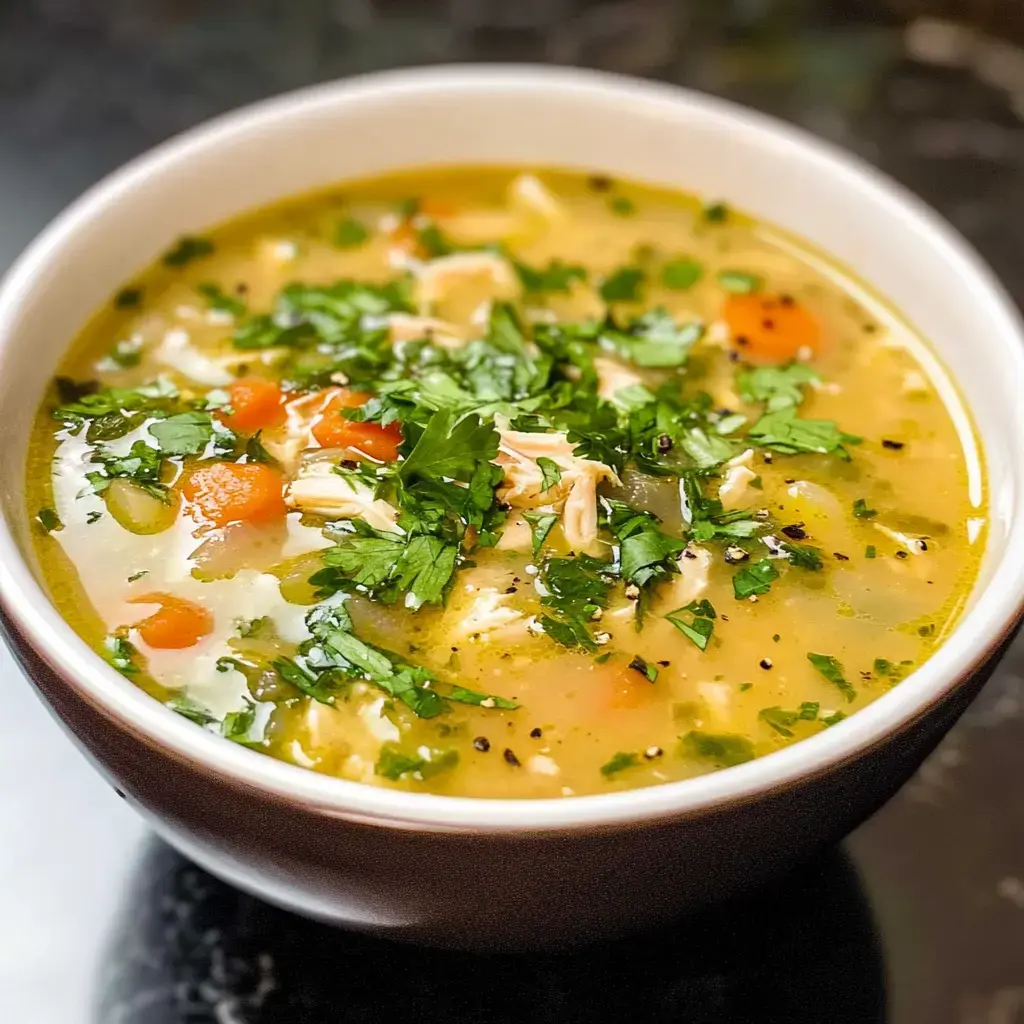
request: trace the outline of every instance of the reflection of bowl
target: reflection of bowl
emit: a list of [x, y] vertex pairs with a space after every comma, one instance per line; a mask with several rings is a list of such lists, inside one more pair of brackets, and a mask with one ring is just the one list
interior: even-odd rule
[[850, 861], [837, 850], [745, 898], [728, 902], [643, 936], [604, 943], [568, 956], [471, 956], [462, 952], [430, 951], [339, 931], [288, 915], [224, 886], [158, 842], [152, 842], [132, 873], [114, 931], [100, 950], [97, 1022], [125, 1019], [124, 1008], [146, 1003], [138, 1017], [150, 1024], [215, 1017], [216, 1007], [233, 1007], [237, 1019], [288, 1024], [331, 1019], [343, 990], [346, 1024], [408, 1019], [465, 1022], [529, 1020], [535, 1024], [627, 1019], [712, 1024], [733, 1020], [756, 1024], [878, 1024], [885, 1019], [885, 982], [881, 948], [861, 883]]
[[[666, 918], [682, 907], [748, 884], [840, 836], [894, 792], [966, 705], [1017, 624], [1024, 585], [1023, 463], [1024, 350], [1017, 318], [984, 267], [951, 231], [887, 180], [791, 129], [728, 105], [683, 91], [583, 72], [533, 68], [458, 68], [379, 75], [302, 92], [234, 114], [156, 150], [98, 186], [55, 223], [22, 258], [0, 289], [0, 396], [6, 442], [0, 449], [4, 525], [0, 533], [0, 596], [9, 633], [26, 668], [56, 713], [163, 836], [216, 874], [290, 908], [364, 929], [446, 943], [558, 943]], [[969, 611], [940, 652], [896, 689], [832, 729], [757, 761], [700, 778], [637, 791], [559, 801], [479, 801], [377, 789], [304, 771], [223, 741], [175, 715], [103, 664], [59, 617], [33, 577], [21, 487], [28, 427], [43, 386], [70, 338], [97, 305], [179, 233], [197, 231], [256, 205], [344, 178], [423, 163], [533, 163], [589, 168], [721, 197], [804, 236], [885, 290], [937, 346], [972, 407], [987, 456], [992, 506], [988, 551]]]

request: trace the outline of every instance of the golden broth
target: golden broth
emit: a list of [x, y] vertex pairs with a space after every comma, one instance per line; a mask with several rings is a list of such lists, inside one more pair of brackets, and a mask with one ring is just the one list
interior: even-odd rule
[[[928, 657], [953, 624], [974, 580], [986, 523], [973, 438], [959, 435], [949, 406], [957, 397], [911, 330], [881, 307], [864, 308], [861, 286], [787, 237], [724, 208], [637, 186], [567, 174], [472, 170], [418, 173], [359, 183], [266, 209], [175, 247], [94, 317], [61, 369], [62, 377], [130, 390], [162, 379], [164, 392], [85, 398], [65, 381], [39, 411], [27, 481], [42, 570], [59, 610], [90, 643], [156, 697], [227, 737], [314, 770], [377, 784], [467, 796], [554, 798], [681, 779], [754, 757], [829, 727], [880, 695]], [[234, 520], [223, 491], [195, 483], [215, 461], [244, 465], [287, 488], [288, 516], [278, 494]], [[477, 487], [455, 468], [460, 416], [476, 430], [467, 447], [502, 443], [479, 523], [449, 510]], [[322, 409], [348, 377], [351, 391], [387, 396], [400, 424], [353, 443], [352, 410]], [[241, 415], [236, 380], [288, 381], [289, 421], [273, 407], [253, 447], [257, 408], [233, 436], [219, 425]], [[329, 609], [346, 606], [352, 621], [330, 621], [329, 662], [305, 621], [319, 591]], [[362, 299], [323, 290], [337, 282], [407, 282], [404, 297]], [[454, 402], [447, 435], [409, 460], [418, 432]], [[587, 410], [603, 410], [584, 461], [560, 426], [586, 431]], [[445, 525], [430, 527], [423, 497], [433, 485], [444, 491]], [[396, 560], [417, 535], [429, 557], [401, 573]], [[540, 384], [519, 385], [544, 354], [555, 367]], [[489, 335], [499, 340], [471, 360], [466, 345]], [[307, 287], [281, 307], [280, 291], [295, 281]], [[381, 419], [379, 399], [353, 415]], [[441, 579], [408, 581], [425, 564]], [[690, 501], [680, 501], [680, 474], [691, 482]], [[277, 322], [256, 320], [278, 303]]]

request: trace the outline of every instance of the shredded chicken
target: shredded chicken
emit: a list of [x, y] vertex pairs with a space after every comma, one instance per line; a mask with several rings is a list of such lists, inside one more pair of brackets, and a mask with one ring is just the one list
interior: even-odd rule
[[[603, 481], [620, 482], [614, 471], [603, 463], [573, 455], [573, 447], [564, 433], [536, 433], [499, 429], [499, 450], [497, 464], [505, 471], [505, 478], [498, 490], [498, 499], [518, 508], [534, 508], [543, 504], [562, 510], [563, 526], [567, 542], [575, 549], [584, 549], [595, 541], [598, 531], [597, 502], [597, 485]], [[559, 482], [546, 490], [543, 485], [543, 474], [536, 460], [542, 457], [554, 460], [562, 474]]]
[[599, 357], [594, 359], [593, 364], [598, 376], [598, 395], [605, 400], [612, 400], [617, 392], [642, 383], [642, 378], [635, 373], [614, 360]]
[[223, 361], [214, 360], [192, 345], [189, 334], [180, 328], [167, 331], [154, 353], [155, 359], [161, 364], [178, 372], [191, 381], [206, 387], [225, 387], [235, 379]]
[[490, 639], [492, 634], [501, 633], [510, 626], [520, 623], [524, 620], [523, 612], [506, 606], [507, 596], [493, 587], [474, 588], [475, 595], [468, 606], [456, 609], [459, 620], [454, 629], [455, 634], [468, 639]]
[[565, 219], [567, 212], [563, 203], [533, 174], [525, 173], [517, 176], [509, 185], [508, 194], [509, 203], [513, 208], [538, 215], [547, 221], [554, 222]]
[[455, 286], [468, 278], [483, 277], [489, 279], [495, 298], [514, 298], [519, 292], [519, 282], [509, 263], [504, 259], [490, 252], [470, 252], [453, 254], [429, 261], [421, 266], [417, 272], [416, 297], [420, 309], [427, 312], [446, 297]]
[[914, 537], [905, 533], [897, 531], [877, 522], [873, 524], [875, 529], [897, 544], [904, 548], [908, 553], [919, 555], [928, 552], [928, 542], [918, 537]]
[[396, 343], [426, 339], [441, 347], [450, 349], [459, 347], [465, 343], [458, 327], [446, 321], [434, 318], [417, 316], [403, 313], [392, 313], [387, 318], [390, 329], [392, 343]]
[[360, 518], [373, 528], [385, 532], [402, 533], [397, 524], [398, 513], [394, 507], [382, 499], [375, 498], [373, 490], [357, 479], [340, 475], [329, 462], [315, 462], [304, 466], [297, 477], [286, 487], [285, 498], [288, 506], [298, 510], [336, 518]]
[[712, 560], [711, 552], [704, 548], [690, 544], [678, 560], [679, 575], [673, 577], [669, 583], [662, 588], [658, 596], [659, 605], [674, 608], [682, 607], [700, 598], [707, 589], [709, 582], [709, 573]]
[[285, 404], [286, 420], [282, 429], [266, 433], [261, 439], [263, 446], [288, 472], [295, 473], [302, 451], [317, 445], [311, 434], [311, 428], [338, 392], [339, 388], [327, 388], [292, 400]]
[[719, 498], [723, 506], [727, 510], [736, 508], [743, 504], [745, 498], [751, 482], [757, 478], [757, 474], [750, 469], [754, 454], [754, 449], [749, 449], [725, 463], [726, 471], [719, 489]]

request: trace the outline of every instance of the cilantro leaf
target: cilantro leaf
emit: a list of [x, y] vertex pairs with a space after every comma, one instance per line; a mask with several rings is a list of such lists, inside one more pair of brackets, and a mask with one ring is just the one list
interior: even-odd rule
[[173, 415], [149, 424], [149, 432], [157, 442], [158, 451], [164, 455], [171, 456], [197, 455], [204, 450], [214, 434], [213, 420], [208, 412], [190, 411]]
[[762, 366], [737, 373], [736, 383], [741, 397], [747, 403], [766, 402], [768, 413], [800, 405], [804, 399], [804, 393], [801, 389], [801, 385], [812, 383], [820, 379], [816, 371], [804, 363], [794, 362], [784, 367]]
[[108, 662], [123, 675], [129, 676], [138, 674], [140, 670], [136, 659], [140, 656], [137, 648], [129, 641], [123, 637], [115, 635], [108, 635], [103, 642], [103, 655]]
[[614, 566], [586, 554], [571, 558], [548, 558], [544, 565], [541, 578], [546, 592], [541, 603], [558, 617], [543, 615], [539, 621], [545, 632], [553, 639], [564, 646], [593, 652], [597, 646], [588, 625], [598, 611], [607, 607], [611, 587], [614, 581]]
[[605, 278], [600, 285], [599, 292], [603, 300], [608, 303], [621, 302], [634, 302], [639, 300], [642, 286], [646, 277], [644, 270], [636, 266], [623, 266], [618, 268]]
[[523, 513], [523, 517], [530, 526], [532, 534], [532, 553], [534, 557], [538, 555], [552, 529], [559, 519], [559, 515], [555, 513], [526, 512]]
[[546, 492], [557, 485], [561, 481], [562, 475], [562, 471], [555, 461], [547, 457], [541, 456], [536, 459], [536, 463], [542, 474], [542, 491]]
[[600, 768], [601, 774], [608, 778], [613, 776], [626, 769], [638, 766], [641, 762], [638, 754], [634, 752], [616, 752], [611, 759]]
[[748, 435], [759, 445], [784, 454], [811, 453], [827, 454], [835, 452], [848, 459], [844, 444], [858, 444], [861, 439], [841, 432], [833, 421], [801, 419], [797, 418], [794, 407], [786, 407], [765, 414], [750, 428]]
[[853, 701], [857, 695], [853, 686], [845, 677], [842, 664], [832, 656], [814, 653], [808, 653], [807, 658], [815, 669], [827, 680], [833, 684], [848, 701]]
[[513, 260], [513, 266], [526, 294], [538, 294], [546, 292], [559, 293], [569, 293], [574, 281], [587, 281], [587, 269], [580, 265], [566, 264], [555, 258], [545, 268], [535, 268], [517, 260]]
[[714, 629], [715, 609], [706, 599], [698, 602], [693, 602], [664, 615], [668, 621], [702, 651], [706, 650]]
[[395, 565], [392, 577], [394, 584], [401, 590], [406, 592], [405, 606], [414, 610], [426, 603], [440, 603], [454, 573], [458, 556], [458, 547], [453, 544], [447, 544], [435, 537], [429, 536], [415, 536], [409, 541]]
[[245, 697], [246, 705], [243, 709], [227, 713], [221, 723], [221, 733], [226, 739], [246, 745], [253, 745], [261, 743], [263, 739], [262, 731], [259, 735], [254, 735], [253, 731], [256, 724], [256, 704]]
[[691, 287], [699, 281], [703, 275], [704, 269], [701, 263], [689, 257], [679, 257], [666, 263], [662, 269], [661, 281], [664, 287], [674, 290], [685, 290]]
[[709, 761], [718, 767], [729, 767], [752, 760], [755, 756], [754, 747], [750, 740], [737, 734], [716, 734], [700, 731], [691, 731], [681, 738], [681, 751], [684, 756]]
[[623, 502], [608, 499], [604, 501], [607, 525], [620, 544], [620, 571], [623, 579], [642, 588], [662, 582], [679, 571], [674, 557], [685, 549], [687, 542], [660, 531], [657, 518], [647, 512], [635, 510]]
[[772, 582], [779, 578], [779, 573], [772, 561], [767, 558], [747, 566], [742, 567], [733, 577], [734, 594], [737, 599], [742, 600], [754, 595], [762, 595], [768, 593]]
[[725, 439], [715, 434], [708, 434], [702, 427], [693, 427], [683, 435], [680, 442], [682, 447], [694, 461], [698, 468], [705, 469], [717, 466], [729, 459], [735, 454], [733, 446]]

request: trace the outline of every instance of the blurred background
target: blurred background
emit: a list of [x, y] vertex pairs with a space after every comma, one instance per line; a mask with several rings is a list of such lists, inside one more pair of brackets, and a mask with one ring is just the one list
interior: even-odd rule
[[[1019, 642], [970, 712], [908, 787], [836, 852], [757, 896], [670, 929], [567, 958], [483, 960], [390, 947], [298, 921], [223, 886], [147, 836], [144, 826], [90, 770], [0, 654], [0, 1023], [29, 1024], [301, 1024], [324, 1021], [599, 1021], [632, 1017], [649, 1021], [902, 1024], [1017, 1024], [1024, 1021], [1024, 802], [1017, 783], [1024, 773], [1024, 649]], [[804, 126], [880, 166], [933, 204], [981, 249], [1021, 305], [1024, 297], [1024, 0], [284, 0], [0, 0], [0, 271], [60, 207], [129, 157], [210, 116], [283, 90], [379, 68], [453, 61], [531, 61], [590, 66], [674, 82], [741, 101]]]

